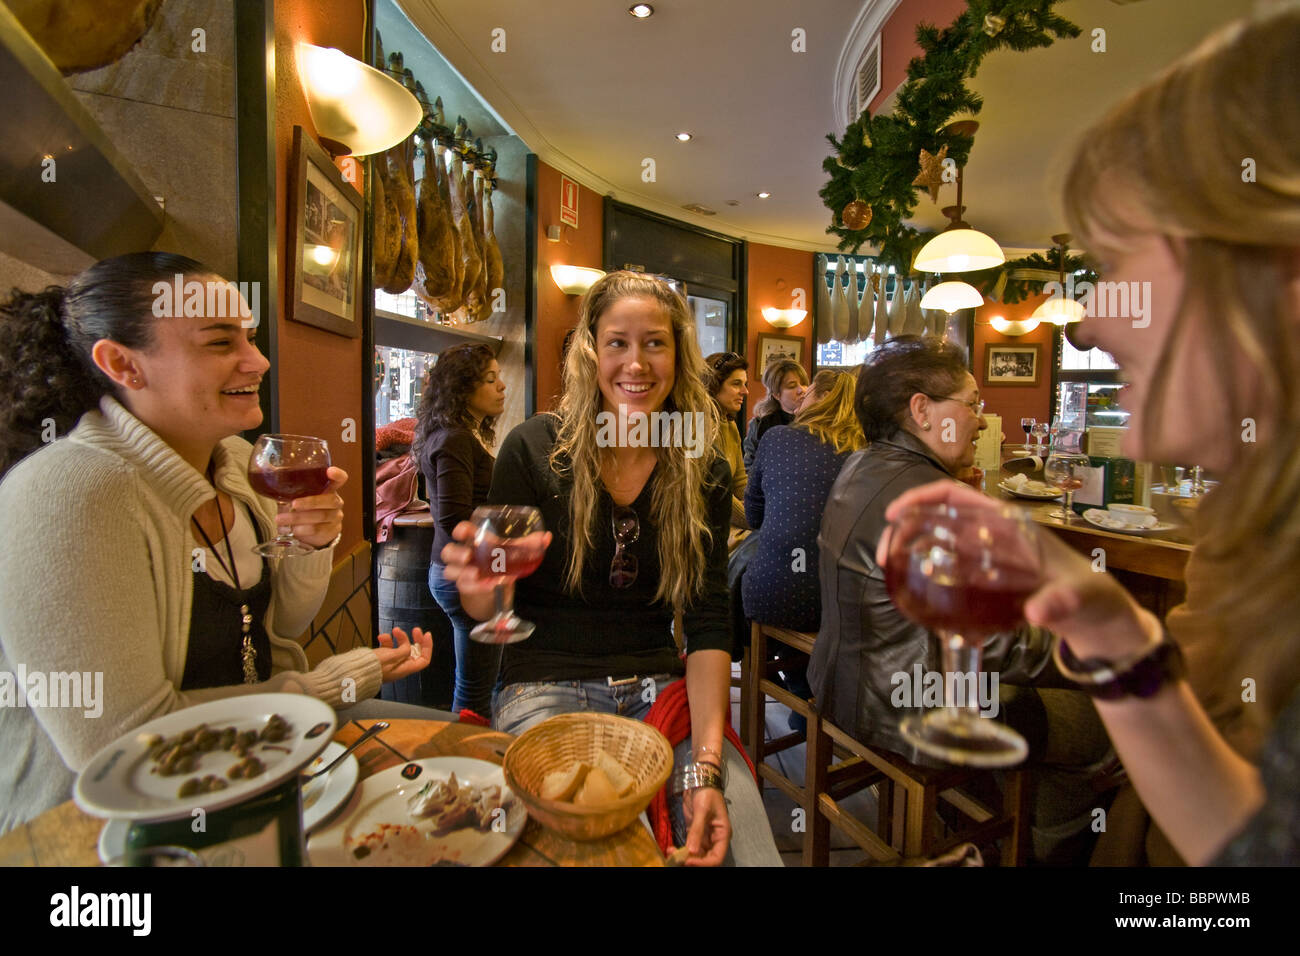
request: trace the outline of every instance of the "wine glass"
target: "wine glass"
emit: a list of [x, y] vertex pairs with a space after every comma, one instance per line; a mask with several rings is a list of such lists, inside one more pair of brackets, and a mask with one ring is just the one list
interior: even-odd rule
[[1036, 424], [1036, 419], [1032, 417], [1025, 417], [1020, 420], [1021, 426], [1025, 433], [1024, 451], [1028, 454], [1030, 440], [1032, 436], [1032, 430]]
[[980, 716], [982, 707], [992, 703], [989, 684], [979, 679], [983, 643], [992, 634], [1013, 629], [1022, 619], [1025, 600], [1041, 585], [1042, 560], [1039, 542], [1022, 510], [1007, 507], [994, 509], [967, 505], [933, 504], [909, 508], [891, 524], [885, 578], [893, 602], [906, 617], [938, 632], [941, 651], [944, 709], [904, 718], [899, 725], [904, 738], [922, 752], [952, 763], [983, 767], [1011, 766], [1022, 761], [1029, 751], [1025, 739], [1011, 728]]
[[545, 529], [539, 510], [531, 506], [503, 505], [478, 507], [470, 519], [476, 526], [473, 542], [473, 563], [481, 578], [494, 582], [495, 615], [469, 632], [472, 640], [490, 644], [510, 644], [525, 640], [534, 632], [535, 625], [516, 616], [511, 603], [507, 603], [505, 591], [508, 583], [533, 573], [541, 563], [545, 552], [542, 535]]
[[[324, 493], [329, 485], [328, 469], [331, 463], [327, 442], [322, 439], [308, 436], [265, 434], [256, 439], [248, 466], [248, 480], [253, 490], [262, 495], [276, 500], [281, 514], [288, 509], [292, 500]], [[290, 526], [279, 528], [276, 539], [257, 545], [253, 550], [260, 555], [276, 558], [309, 554], [316, 549], [297, 541]]]
[[1045, 444], [1045, 440], [1049, 433], [1049, 425], [1045, 422], [1036, 422], [1031, 427], [1030, 432], [1035, 441], [1036, 448], [1035, 453], [1040, 457], [1044, 454]]
[[1044, 476], [1047, 482], [1060, 489], [1065, 493], [1063, 506], [1060, 510], [1049, 512], [1049, 516], [1059, 518], [1068, 523], [1075, 517], [1072, 508], [1072, 497], [1074, 492], [1083, 486], [1084, 470], [1092, 467], [1089, 455], [1056, 451], [1048, 459], [1044, 466]]

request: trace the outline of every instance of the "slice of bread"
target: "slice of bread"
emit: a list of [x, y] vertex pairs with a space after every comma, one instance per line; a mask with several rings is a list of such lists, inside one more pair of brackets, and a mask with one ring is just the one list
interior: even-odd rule
[[619, 794], [605, 773], [600, 768], [592, 768], [587, 774], [574, 800], [575, 805], [586, 806], [598, 806], [612, 803], [618, 800]]
[[635, 788], [635, 779], [627, 771], [620, 762], [601, 749], [596, 756], [595, 767], [603, 772], [613, 786], [619, 797], [625, 796]]
[[546, 775], [541, 786], [540, 795], [545, 799], [563, 801], [573, 800], [583, 783], [590, 769], [586, 763], [576, 761], [566, 769], [555, 771]]

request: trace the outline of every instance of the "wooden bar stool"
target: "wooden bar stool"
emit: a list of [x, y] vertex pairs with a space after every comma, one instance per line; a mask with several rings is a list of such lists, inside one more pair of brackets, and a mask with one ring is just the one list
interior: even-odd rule
[[[809, 786], [815, 768], [830, 761], [828, 755], [822, 753], [817, 746], [826, 739], [814, 732], [809, 734], [794, 731], [768, 742], [765, 738], [766, 699], [770, 696], [805, 718], [810, 731], [817, 727], [818, 715], [812, 702], [792, 693], [774, 680], [780, 663], [769, 660], [770, 642], [774, 641], [794, 650], [811, 653], [816, 635], [752, 621], [750, 643], [742, 669], [742, 726], [748, 731], [747, 748], [752, 761], [758, 772], [760, 789], [765, 779], [789, 796], [804, 812], [803, 865], [811, 865], [813, 849], [811, 831], [816, 815], [816, 792]], [[804, 783], [800, 785], [765, 762], [765, 758], [782, 752], [805, 742], [809, 745], [806, 753]]]
[[[1006, 841], [999, 856], [1002, 865], [1023, 865], [1029, 852], [1029, 792], [1027, 770], [1007, 770], [1001, 808], [993, 810], [962, 789], [986, 771], [963, 767], [927, 768], [915, 766], [899, 755], [866, 746], [827, 720], [819, 717], [816, 732], [810, 735], [809, 754], [817, 753], [821, 765], [809, 768], [809, 787], [814, 795], [815, 813], [809, 824], [806, 857], [814, 867], [829, 865], [829, 827], [834, 826], [849, 836], [878, 863], [904, 858], [933, 858], [966, 841], [984, 847], [1001, 838]], [[877, 833], [840, 809], [839, 802], [850, 793], [879, 781]], [[938, 811], [940, 800], [951, 805], [971, 824], [944, 836]], [[834, 766], [828, 761], [833, 752], [848, 755], [841, 765]]]

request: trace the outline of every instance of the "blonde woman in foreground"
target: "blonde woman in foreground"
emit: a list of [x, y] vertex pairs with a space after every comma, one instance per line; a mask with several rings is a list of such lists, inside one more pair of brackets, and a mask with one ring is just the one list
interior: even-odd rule
[[[1182, 674], [1168, 633], [1113, 579], [1045, 533], [1046, 583], [1026, 604], [1026, 617], [1063, 637], [1062, 661], [1081, 678], [1092, 679], [1099, 713], [1146, 807], [1181, 855], [1191, 864], [1267, 865], [1300, 864], [1300, 590], [1295, 587], [1300, 563], [1300, 226], [1300, 7], [1290, 2], [1272, 13], [1227, 26], [1129, 98], [1084, 136], [1064, 189], [1071, 225], [1110, 282], [1149, 284], [1147, 317], [1088, 318], [1079, 336], [1112, 354], [1126, 371], [1135, 392], [1125, 452], [1152, 461], [1197, 461], [1223, 480], [1202, 502], [1197, 517], [1198, 544], [1187, 567], [1187, 602], [1168, 616], [1173, 638], [1210, 650], [1210, 659], [1196, 662], [1218, 687], [1207, 699], [1215, 713], [1256, 727], [1267, 737], [1254, 764], [1228, 746]], [[896, 500], [888, 515], [925, 501], [988, 502], [974, 491], [943, 482], [915, 489]], [[1204, 116], [1230, 118], [1205, 137]], [[1254, 177], [1243, 175], [1245, 159], [1253, 159]], [[1090, 669], [1105, 661], [1110, 673]]]

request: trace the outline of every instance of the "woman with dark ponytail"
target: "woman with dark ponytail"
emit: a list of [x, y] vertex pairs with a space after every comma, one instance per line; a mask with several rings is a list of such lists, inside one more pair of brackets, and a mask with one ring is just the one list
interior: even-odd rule
[[[0, 700], [16, 705], [0, 707], [0, 833], [69, 798], [75, 773], [105, 744], [156, 716], [209, 700], [263, 691], [302, 691], [337, 706], [374, 695], [382, 681], [403, 678], [427, 665], [431, 642], [416, 629], [414, 651], [405, 634], [381, 635], [382, 648], [362, 648], [327, 659], [312, 669], [295, 639], [321, 607], [342, 522], [343, 470], [331, 468], [329, 488], [278, 515], [276, 503], [253, 493], [246, 476], [251, 447], [238, 434], [262, 423], [257, 387], [270, 365], [253, 343], [250, 312], [229, 283], [192, 259], [166, 253], [138, 253], [101, 261], [73, 279], [66, 288], [14, 294], [0, 305], [0, 522], [6, 542], [0, 553], [0, 684]], [[298, 539], [319, 551], [270, 566], [251, 550], [280, 525], [292, 525]], [[81, 701], [69, 702], [24, 692], [55, 674], [81, 674]], [[193, 282], [204, 292], [194, 309]], [[245, 632], [243, 605], [253, 620]]]

